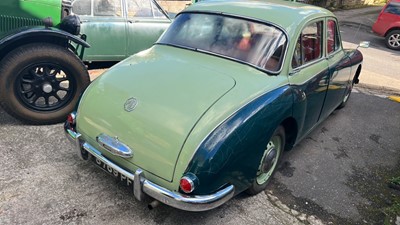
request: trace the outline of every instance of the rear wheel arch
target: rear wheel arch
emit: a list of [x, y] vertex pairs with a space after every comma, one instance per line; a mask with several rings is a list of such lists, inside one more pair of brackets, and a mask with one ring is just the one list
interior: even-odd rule
[[8, 53], [21, 46], [37, 43], [47, 43], [56, 45], [68, 48], [68, 39], [64, 38], [57, 37], [44, 35], [39, 35], [41, 36], [36, 36], [32, 37], [28, 36], [9, 43], [4, 43], [4, 45], [0, 47], [0, 60], [2, 60]]
[[384, 36], [386, 37], [389, 33], [395, 30], [399, 30], [400, 32], [400, 27], [393, 27], [389, 29], [388, 29], [385, 34]]
[[353, 78], [353, 82], [352, 80], [353, 84], [357, 84], [359, 83], [359, 79], [358, 79], [362, 69], [362, 65], [359, 65], [357, 69], [354, 77]]
[[285, 147], [285, 151], [291, 150], [295, 144], [297, 138], [298, 132], [298, 126], [297, 121], [292, 117], [288, 117], [290, 118], [286, 118], [281, 124], [283, 127], [285, 131], [286, 140]]

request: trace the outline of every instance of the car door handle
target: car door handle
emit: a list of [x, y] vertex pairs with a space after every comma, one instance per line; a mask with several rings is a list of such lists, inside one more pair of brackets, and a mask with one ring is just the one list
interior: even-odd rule
[[300, 69], [298, 68], [293, 69], [290, 73], [289, 71], [289, 76], [295, 75], [296, 74], [300, 72]]

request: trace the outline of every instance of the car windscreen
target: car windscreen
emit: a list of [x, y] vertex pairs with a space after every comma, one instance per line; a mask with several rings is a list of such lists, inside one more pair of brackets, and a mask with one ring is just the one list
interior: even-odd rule
[[243, 62], [264, 70], [275, 72], [280, 71], [287, 42], [286, 36], [281, 30], [274, 26], [264, 23], [241, 18], [218, 14], [196, 13], [181, 13], [175, 20], [169, 28], [159, 40], [157, 43], [177, 46], [218, 55]]

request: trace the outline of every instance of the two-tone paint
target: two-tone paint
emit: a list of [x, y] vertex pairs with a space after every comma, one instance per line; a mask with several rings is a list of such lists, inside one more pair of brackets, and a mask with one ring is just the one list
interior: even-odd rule
[[[284, 127], [286, 136], [286, 149], [290, 149], [303, 138], [318, 124], [342, 103], [346, 95], [357, 81], [361, 70], [362, 56], [358, 50], [343, 50], [341, 45], [338, 50], [328, 54], [324, 43], [321, 58], [297, 68], [292, 68], [292, 58], [297, 40], [304, 26], [314, 21], [322, 21], [324, 25], [327, 19], [336, 19], [332, 13], [324, 9], [302, 4], [271, 0], [267, 2], [257, 1], [203, 2], [194, 5], [181, 13], [190, 13], [203, 12], [229, 15], [257, 20], [276, 25], [284, 30], [288, 38], [288, 44], [284, 63], [279, 74], [269, 74], [262, 70], [234, 60], [196, 50], [163, 45], [156, 45], [123, 61], [98, 78], [84, 93], [77, 112], [76, 131], [80, 133], [83, 140], [96, 148], [108, 159], [131, 172], [141, 169], [146, 179], [173, 192], [179, 193], [179, 179], [186, 174], [195, 174], [199, 181], [195, 191], [188, 196], [199, 196], [212, 194], [233, 184], [236, 193], [244, 191], [254, 181], [263, 152], [275, 129], [280, 125]], [[102, 133], [115, 137], [133, 150], [133, 157], [129, 159], [117, 157], [101, 147], [96, 141], [96, 137]], [[124, 103], [131, 97], [138, 99], [137, 107], [131, 112], [124, 111]], [[282, 18], [282, 13], [288, 16]]]

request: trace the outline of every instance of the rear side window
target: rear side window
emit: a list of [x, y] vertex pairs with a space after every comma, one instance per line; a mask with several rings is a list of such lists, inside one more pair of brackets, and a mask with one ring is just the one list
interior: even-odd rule
[[322, 57], [322, 32], [323, 22], [319, 21], [310, 24], [305, 27], [297, 41], [295, 51], [293, 55], [292, 62], [292, 68], [296, 68], [309, 62], [313, 61]]
[[94, 0], [93, 5], [94, 16], [105, 16], [118, 17], [122, 16], [122, 12], [121, 1], [119, 0]]
[[336, 23], [336, 21], [332, 20], [328, 20], [327, 25], [327, 50], [328, 54], [334, 52], [339, 49], [340, 45], [340, 43], [338, 31]]
[[138, 17], [165, 18], [165, 16], [157, 6], [150, 0], [129, 0], [127, 1], [128, 7], [128, 17]]
[[92, 1], [84, 0], [75, 0], [73, 3], [73, 12], [78, 15], [91, 15], [91, 6]]
[[392, 14], [399, 15], [400, 17], [400, 3], [390, 3], [387, 7], [384, 12]]
[[[87, 15], [102, 16], [121, 17], [122, 13], [121, 0], [76, 0], [72, 2], [73, 6], [73, 13], [77, 14], [78, 15]], [[93, 13], [92, 11], [93, 8]]]

